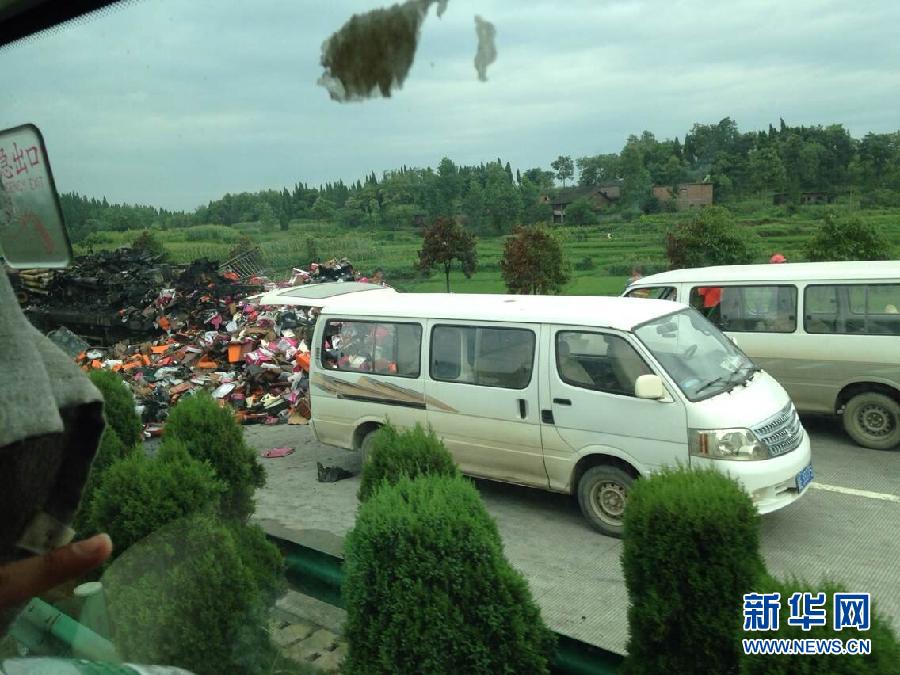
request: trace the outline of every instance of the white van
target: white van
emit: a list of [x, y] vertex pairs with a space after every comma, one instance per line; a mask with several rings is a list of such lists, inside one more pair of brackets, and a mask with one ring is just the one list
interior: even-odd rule
[[900, 447], [900, 261], [840, 262], [725, 266], [678, 270], [644, 277], [624, 291], [626, 296], [670, 299], [689, 304], [738, 341], [742, 350], [783, 385], [800, 412], [841, 414], [846, 432], [861, 446], [886, 450]]
[[786, 393], [700, 314], [675, 303], [621, 298], [429, 294], [354, 294], [331, 300], [322, 311], [314, 336], [311, 372], [312, 424], [316, 437], [326, 443], [367, 453], [372, 433], [388, 419], [402, 428], [419, 422], [435, 429], [465, 474], [577, 495], [583, 513], [594, 527], [608, 535], [620, 536], [627, 493], [634, 480], [665, 465], [713, 466], [738, 478], [762, 513], [782, 508], [803, 494], [812, 478], [809, 440]]

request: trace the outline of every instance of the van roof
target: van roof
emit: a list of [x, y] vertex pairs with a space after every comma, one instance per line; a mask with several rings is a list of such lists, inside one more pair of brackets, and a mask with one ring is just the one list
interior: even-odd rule
[[699, 268], [682, 269], [646, 276], [636, 282], [634, 286], [643, 286], [655, 284], [691, 282], [774, 281], [843, 280], [847, 281], [866, 280], [900, 279], [900, 261], [848, 261], [846, 262], [826, 262], [715, 266]]
[[684, 309], [683, 305], [670, 301], [601, 296], [532, 296], [522, 295], [419, 293], [378, 294], [366, 293], [345, 295], [329, 300], [321, 314], [331, 316], [366, 316], [400, 318], [460, 320], [531, 323], [547, 323], [604, 327], [627, 331], [637, 325], [661, 316]]

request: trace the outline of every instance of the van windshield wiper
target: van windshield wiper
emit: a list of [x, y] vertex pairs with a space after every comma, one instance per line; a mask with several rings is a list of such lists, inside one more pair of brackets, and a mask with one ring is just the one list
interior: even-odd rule
[[[762, 370], [760, 367], [750, 362], [738, 368], [731, 376], [729, 380], [739, 375], [744, 378], [741, 382], [737, 382], [737, 378], [735, 378], [735, 384], [745, 384], [751, 380], [756, 373]], [[746, 372], [746, 375], [740, 375], [745, 372]]]
[[730, 379], [730, 376], [719, 376], [707, 382], [702, 385], [695, 391], [695, 395], [699, 395], [703, 391], [715, 385], [720, 384], [726, 382]]

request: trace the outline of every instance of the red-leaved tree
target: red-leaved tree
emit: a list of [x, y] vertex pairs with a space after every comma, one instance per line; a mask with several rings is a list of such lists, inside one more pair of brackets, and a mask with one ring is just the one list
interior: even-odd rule
[[477, 261], [476, 238], [461, 225], [450, 219], [442, 217], [437, 219], [433, 224], [424, 229], [422, 247], [418, 254], [418, 267], [423, 271], [429, 272], [436, 266], [443, 269], [445, 276], [447, 293], [450, 291], [449, 277], [454, 261], [458, 262], [461, 270], [468, 279], [476, 269]]
[[509, 291], [516, 294], [558, 294], [569, 280], [569, 267], [559, 242], [548, 229], [542, 226], [520, 226], [515, 229], [513, 236], [508, 237], [505, 243], [504, 254], [500, 262], [501, 273]]

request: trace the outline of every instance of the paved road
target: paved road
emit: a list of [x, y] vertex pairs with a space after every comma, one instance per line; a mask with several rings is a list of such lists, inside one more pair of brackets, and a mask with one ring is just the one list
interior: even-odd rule
[[[761, 537], [763, 552], [770, 570], [781, 577], [796, 576], [814, 581], [827, 577], [843, 581], [851, 590], [870, 591], [879, 608], [900, 624], [900, 452], [881, 452], [859, 448], [842, 435], [838, 423], [828, 418], [803, 418], [811, 434], [816, 482], [804, 498], [784, 510], [763, 517]], [[622, 542], [599, 535], [586, 525], [574, 501], [566, 496], [480, 480], [478, 486], [488, 509], [497, 521], [509, 560], [525, 574], [547, 622], [554, 630], [617, 652], [624, 652], [627, 636], [626, 616], [627, 598], [620, 563]], [[258, 493], [257, 519], [269, 530], [333, 552], [340, 552], [341, 537], [353, 526], [358, 481], [355, 477], [335, 483], [317, 483], [316, 462], [339, 464], [357, 472], [360, 463], [352, 453], [318, 444], [306, 426], [246, 427], [246, 438], [258, 449], [288, 445], [297, 451], [287, 458], [262, 460], [268, 470], [269, 484]]]

